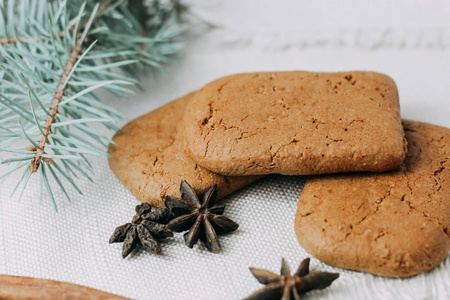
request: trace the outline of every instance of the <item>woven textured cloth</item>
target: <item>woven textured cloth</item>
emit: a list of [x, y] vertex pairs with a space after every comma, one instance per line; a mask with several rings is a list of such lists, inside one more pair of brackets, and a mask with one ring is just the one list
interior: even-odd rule
[[[248, 270], [250, 266], [278, 272], [283, 256], [293, 269], [308, 255], [297, 242], [293, 228], [298, 198], [307, 177], [271, 175], [227, 197], [225, 214], [241, 225], [235, 233], [221, 237], [222, 251], [217, 254], [209, 253], [201, 243], [192, 249], [185, 247], [181, 233], [162, 245], [162, 255], [158, 256], [141, 249], [123, 261], [121, 257], [121, 244], [108, 245], [108, 240], [116, 226], [130, 221], [137, 201], [114, 176], [105, 159], [92, 158], [95, 171], [94, 182], [78, 180], [84, 196], [74, 195], [70, 204], [59, 191], [56, 196], [59, 212], [54, 211], [49, 201], [38, 202], [38, 180], [33, 176], [20, 202], [9, 196], [21, 174], [13, 175], [0, 185], [0, 274], [28, 276], [71, 282], [138, 299], [240, 299], [261, 287]], [[215, 78], [238, 72], [281, 70], [342, 71], [349, 70], [372, 70], [388, 74], [398, 83], [403, 117], [450, 127], [450, 47], [448, 31], [450, 20], [445, 14], [450, 8], [444, 1], [419, 2], [414, 6], [408, 6], [409, 1], [381, 1], [367, 6], [358, 1], [346, 1], [342, 7], [325, 5], [325, 1], [293, 1], [232, 0], [226, 1], [192, 1], [192, 14], [217, 26], [211, 29], [196, 25], [188, 34], [188, 43], [185, 55], [176, 66], [169, 67], [165, 73], [143, 79], [144, 91], [128, 99], [113, 99], [108, 95], [101, 95], [103, 99], [132, 119], [202, 86]], [[440, 266], [430, 272], [407, 279], [392, 279], [334, 268], [313, 258], [311, 262], [311, 269], [338, 272], [342, 275], [326, 290], [309, 292], [307, 299], [450, 299], [450, 256]], [[376, 24], [380, 19], [384, 20], [382, 28]], [[8, 167], [0, 166], [0, 174]]]

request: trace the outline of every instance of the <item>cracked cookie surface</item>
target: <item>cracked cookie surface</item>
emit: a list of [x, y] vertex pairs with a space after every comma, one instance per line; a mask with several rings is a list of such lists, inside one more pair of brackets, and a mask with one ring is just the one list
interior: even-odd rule
[[394, 81], [385, 75], [368, 72], [321, 73], [297, 72], [253, 73], [233, 75], [219, 79], [208, 84], [199, 91], [186, 111], [184, 122], [185, 135], [191, 137], [185, 141], [185, 150], [197, 163], [216, 173], [228, 175], [253, 175], [275, 173], [290, 175], [302, 175], [357, 171], [383, 171], [395, 169], [401, 165], [406, 152], [406, 145], [400, 117], [398, 94]]
[[109, 163], [112, 170], [115, 174], [137, 199], [143, 202], [148, 202], [154, 206], [164, 206], [163, 198], [167, 195], [180, 197], [179, 185], [182, 180], [187, 180], [198, 194], [203, 193], [214, 184], [218, 184], [218, 197], [222, 198], [236, 190], [243, 187], [260, 178], [256, 176], [244, 177], [231, 177], [214, 174], [198, 165], [183, 152], [183, 136], [181, 128], [183, 114], [186, 106], [194, 94], [192, 93], [169, 103], [158, 109], [140, 117], [124, 126], [123, 130], [115, 135], [113, 139], [117, 145], [110, 145], [109, 152], [110, 156]]
[[408, 144], [408, 151], [404, 164], [397, 170], [385, 173], [324, 175], [309, 178], [299, 199], [295, 223], [295, 229], [298, 240], [305, 250], [324, 262], [338, 267], [363, 271], [384, 276], [397, 277], [406, 277], [430, 270], [444, 260], [450, 249], [450, 129], [419, 122], [404, 121], [404, 128]]

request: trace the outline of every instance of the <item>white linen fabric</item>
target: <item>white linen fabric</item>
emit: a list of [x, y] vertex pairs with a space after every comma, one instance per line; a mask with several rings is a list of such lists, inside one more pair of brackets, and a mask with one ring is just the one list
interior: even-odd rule
[[[159, 256], [140, 250], [123, 260], [121, 256], [121, 244], [108, 245], [108, 240], [115, 227], [129, 221], [138, 202], [114, 176], [105, 159], [93, 158], [95, 183], [78, 180], [85, 196], [78, 196], [73, 192], [72, 202], [68, 203], [61, 192], [56, 193], [59, 212], [54, 211], [49, 201], [38, 202], [38, 181], [34, 175], [20, 202], [9, 196], [21, 174], [14, 174], [0, 185], [0, 274], [28, 276], [71, 282], [138, 299], [241, 299], [261, 287], [248, 270], [249, 265], [278, 272], [283, 256], [293, 269], [308, 255], [297, 242], [293, 228], [298, 198], [307, 177], [272, 175], [226, 198], [227, 207], [224, 213], [241, 225], [236, 232], [220, 238], [223, 249], [219, 254], [209, 253], [202, 244], [191, 249], [185, 247], [181, 233], [162, 245], [163, 253]], [[214, 25], [211, 29], [196, 25], [188, 32], [186, 52], [177, 65], [167, 68], [164, 74], [143, 77], [143, 90], [128, 99], [115, 99], [106, 94], [100, 96], [131, 119], [198, 88], [216, 78], [238, 72], [281, 70], [339, 71], [350, 70], [373, 70], [389, 74], [398, 84], [403, 117], [450, 127], [450, 30], [449, 5], [447, 1], [380, 1], [367, 3], [363, 1], [284, 1], [254, 0], [204, 1], [191, 1], [191, 14]], [[441, 265], [430, 272], [407, 279], [392, 279], [334, 268], [312, 258], [311, 268], [341, 273], [341, 277], [325, 290], [309, 292], [306, 299], [450, 299], [450, 256]], [[0, 166], [1, 173], [8, 167]]]

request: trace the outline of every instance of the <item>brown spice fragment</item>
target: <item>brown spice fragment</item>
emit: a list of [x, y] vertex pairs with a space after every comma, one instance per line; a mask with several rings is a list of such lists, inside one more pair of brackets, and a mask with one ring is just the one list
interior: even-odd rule
[[27, 277], [0, 275], [0, 299], [85, 299], [100, 300], [104, 299], [113, 300], [124, 300], [129, 298], [122, 297], [91, 288], [83, 286], [65, 282]]

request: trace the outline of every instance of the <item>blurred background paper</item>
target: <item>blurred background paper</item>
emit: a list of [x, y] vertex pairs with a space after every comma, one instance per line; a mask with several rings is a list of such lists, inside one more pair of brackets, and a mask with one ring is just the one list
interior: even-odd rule
[[[179, 86], [193, 90], [218, 77], [239, 72], [278, 70], [340, 71], [351, 70], [372, 70], [388, 74], [395, 80], [399, 88], [403, 117], [450, 127], [450, 77], [446, 74], [450, 73], [450, 4], [446, 1], [307, 1], [283, 0], [279, 1], [257, 0], [200, 1], [191, 1], [191, 16], [211, 24], [210, 27], [198, 25], [191, 29], [185, 58], [181, 62], [181, 66], [172, 67], [168, 72], [173, 84], [160, 85], [167, 78], [163, 77], [153, 86], [151, 95], [165, 102], [188, 91], [184, 88], [178, 90]], [[144, 98], [147, 94], [139, 96]]]

